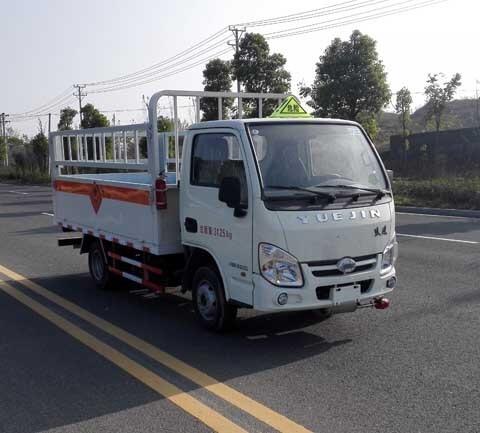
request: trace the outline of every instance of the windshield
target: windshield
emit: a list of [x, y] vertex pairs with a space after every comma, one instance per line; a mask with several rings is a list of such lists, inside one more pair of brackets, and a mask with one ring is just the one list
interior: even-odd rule
[[371, 188], [384, 189], [387, 185], [379, 162], [369, 143], [358, 126], [343, 124], [279, 123], [259, 123], [248, 125], [249, 130], [256, 153], [265, 190], [273, 190], [279, 187], [319, 187], [323, 185], [359, 185]]

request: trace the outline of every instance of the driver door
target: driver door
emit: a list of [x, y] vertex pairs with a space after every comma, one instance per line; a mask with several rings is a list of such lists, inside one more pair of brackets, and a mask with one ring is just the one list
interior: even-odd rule
[[[245, 159], [240, 137], [234, 129], [215, 129], [196, 132], [189, 142], [189, 162], [185, 165], [184, 186], [184, 196], [182, 202], [182, 235], [185, 244], [201, 248], [209, 252], [216, 260], [223, 278], [227, 298], [235, 300], [249, 305], [253, 305], [252, 266], [252, 217], [251, 188], [247, 179]], [[240, 217], [234, 216], [234, 210], [219, 200], [219, 188], [223, 177], [238, 177], [242, 186], [242, 203], [247, 213]]]

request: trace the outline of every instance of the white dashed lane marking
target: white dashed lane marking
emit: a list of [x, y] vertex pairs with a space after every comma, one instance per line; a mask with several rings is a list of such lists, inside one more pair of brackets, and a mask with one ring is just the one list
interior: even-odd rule
[[447, 215], [435, 214], [417, 213], [407, 212], [396, 212], [397, 215], [413, 216], [441, 218], [456, 219], [475, 220], [479, 220], [480, 222], [480, 219], [474, 217], [462, 216]]
[[417, 238], [421, 239], [434, 240], [452, 242], [462, 243], [469, 244], [479, 244], [480, 242], [474, 241], [462, 240], [456, 239], [444, 238], [428, 236], [406, 234], [403, 234], [397, 233], [397, 236], [404, 237]]
[[10, 191], [6, 191], [9, 193], [22, 195], [26, 195], [30, 194], [28, 192], [24, 192], [20, 191], [8, 190]]

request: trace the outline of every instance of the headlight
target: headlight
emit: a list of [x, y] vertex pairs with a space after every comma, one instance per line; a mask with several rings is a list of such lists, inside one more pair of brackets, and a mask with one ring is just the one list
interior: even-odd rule
[[263, 243], [259, 245], [259, 262], [261, 275], [268, 281], [274, 285], [286, 287], [299, 287], [303, 286], [303, 278], [299, 263], [296, 258], [279, 248], [269, 244]]
[[382, 257], [382, 261], [381, 272], [385, 273], [391, 270], [395, 263], [398, 255], [398, 244], [395, 236], [390, 243], [386, 247], [383, 252]]

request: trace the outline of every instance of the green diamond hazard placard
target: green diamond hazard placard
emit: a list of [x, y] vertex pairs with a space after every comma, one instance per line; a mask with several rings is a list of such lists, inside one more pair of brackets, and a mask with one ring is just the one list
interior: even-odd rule
[[301, 105], [298, 99], [294, 96], [288, 96], [281, 104], [269, 117], [272, 118], [308, 118], [312, 117]]

